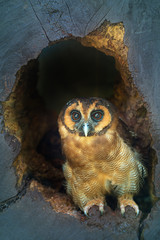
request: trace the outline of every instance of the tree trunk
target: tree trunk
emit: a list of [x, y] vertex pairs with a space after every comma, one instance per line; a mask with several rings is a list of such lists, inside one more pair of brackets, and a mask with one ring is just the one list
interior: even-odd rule
[[[131, 92], [126, 93], [129, 99], [126, 111], [131, 108], [131, 113], [136, 110], [141, 109], [141, 117], [144, 112], [144, 105], [149, 117], [145, 117], [145, 122], [138, 125], [145, 133], [141, 140], [142, 148], [147, 150], [151, 160], [150, 167], [150, 183], [153, 195], [155, 187], [155, 196], [160, 198], [160, 113], [160, 83], [159, 79], [160, 73], [159, 59], [160, 55], [160, 33], [159, 29], [160, 23], [160, 1], [144, 1], [120, 0], [95, 1], [87, 0], [83, 1], [75, 0], [56, 1], [38, 0], [13, 0], [2, 0], [0, 4], [1, 8], [0, 23], [0, 39], [1, 45], [0, 58], [0, 108], [1, 113], [0, 154], [0, 198], [2, 211], [0, 215], [1, 239], [23, 239], [35, 239], [130, 239], [159, 239], [160, 203], [155, 201], [150, 213], [144, 214], [135, 219], [132, 212], [127, 212], [127, 218], [122, 218], [118, 210], [113, 213], [107, 206], [108, 213], [102, 218], [94, 212], [91, 220], [86, 219], [74, 206], [70, 199], [61, 191], [57, 193], [52, 187], [43, 182], [40, 183], [39, 179], [46, 179], [44, 168], [41, 169], [37, 162], [44, 164], [43, 151], [33, 154], [26, 152], [30, 146], [36, 148], [38, 142], [42, 143], [39, 149], [44, 149], [42, 138], [49, 131], [53, 124], [50, 113], [42, 117], [40, 96], [36, 95], [37, 84], [36, 80], [40, 66], [37, 58], [45, 47], [73, 40], [86, 47], [92, 47], [115, 59], [116, 68], [121, 76], [119, 80], [120, 84], [122, 79], [126, 89]], [[53, 179], [58, 182], [63, 180], [63, 175], [57, 162], [52, 165], [46, 165], [48, 180]], [[43, 122], [43, 126], [29, 122], [29, 118], [34, 119], [36, 113]], [[18, 123], [18, 115], [22, 120], [22, 112], [27, 110], [30, 115]], [[135, 130], [136, 126], [129, 115], [127, 124]], [[135, 96], [138, 106], [130, 107]], [[32, 146], [25, 141], [30, 138], [34, 138]], [[30, 136], [34, 131], [39, 132], [39, 136]], [[24, 132], [23, 131], [26, 126], [31, 128]], [[56, 198], [60, 206], [56, 208]], [[138, 134], [143, 135], [142, 131], [137, 130]], [[120, 109], [124, 116], [125, 109]], [[29, 103], [35, 107], [27, 107]], [[69, 213], [65, 215], [56, 212]], [[22, 124], [21, 131], [18, 124]], [[124, 92], [123, 86], [119, 89]], [[27, 160], [23, 162], [24, 155]], [[115, 96], [114, 101], [118, 104]], [[71, 207], [72, 211], [68, 212]], [[101, 232], [98, 227], [102, 228]]]

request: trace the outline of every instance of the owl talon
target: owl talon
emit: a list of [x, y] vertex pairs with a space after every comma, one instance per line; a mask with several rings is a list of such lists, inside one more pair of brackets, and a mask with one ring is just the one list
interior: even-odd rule
[[85, 209], [84, 211], [85, 217], [86, 215], [89, 219], [90, 217], [88, 214], [88, 210], [90, 209]]
[[102, 216], [104, 212], [104, 204], [100, 204], [99, 206], [99, 210], [101, 214]]
[[94, 206], [95, 205], [99, 207], [99, 210], [102, 216], [104, 212], [104, 205], [102, 201], [98, 199], [94, 199], [94, 200], [89, 201], [84, 208], [84, 214], [88, 217], [89, 217], [88, 213], [90, 208]]
[[139, 208], [137, 204], [132, 200], [128, 199], [124, 199], [120, 201], [120, 208], [122, 216], [124, 216], [125, 212], [125, 208], [128, 206], [132, 207], [135, 211], [137, 216], [139, 215]]
[[125, 213], [125, 206], [122, 204], [120, 207], [121, 213], [123, 217]]

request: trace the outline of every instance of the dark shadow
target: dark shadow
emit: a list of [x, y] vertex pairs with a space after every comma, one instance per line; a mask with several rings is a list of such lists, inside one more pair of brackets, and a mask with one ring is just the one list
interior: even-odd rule
[[113, 96], [114, 92], [113, 92], [115, 83], [119, 82], [121, 78], [119, 73], [115, 67], [115, 61], [113, 57], [107, 56], [103, 53], [99, 51], [94, 48], [85, 47], [75, 40], [66, 40], [58, 43], [44, 49], [38, 58], [39, 62], [39, 79], [37, 87], [39, 93], [44, 99], [46, 103], [47, 107], [59, 111], [67, 101], [73, 98], [78, 97], [89, 97], [93, 96], [102, 97], [109, 99]]

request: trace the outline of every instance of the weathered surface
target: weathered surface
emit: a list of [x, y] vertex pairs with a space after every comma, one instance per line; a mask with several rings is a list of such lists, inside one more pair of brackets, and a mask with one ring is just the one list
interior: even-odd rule
[[[0, 233], [1, 239], [5, 240], [9, 239], [14, 240], [21, 240], [23, 236], [23, 240], [33, 239], [37, 239], [41, 240], [48, 239], [48, 240], [55, 239], [77, 240], [79, 239], [90, 240], [103, 239], [116, 240], [117, 238], [121, 240], [126, 239], [130, 236], [129, 239], [134, 240], [138, 239], [137, 234], [134, 230], [135, 224], [132, 224], [132, 228], [130, 228], [130, 223], [126, 219], [120, 218], [118, 229], [113, 222], [106, 222], [106, 228], [102, 230], [98, 225], [94, 226], [94, 216], [92, 221], [88, 221], [86, 225], [85, 222], [80, 224], [78, 220], [65, 214], [59, 214], [55, 213], [48, 203], [44, 201], [42, 196], [39, 192], [35, 191], [28, 191], [26, 195], [20, 200], [19, 200], [6, 211], [0, 215], [0, 227], [1, 225]], [[108, 221], [114, 218], [108, 215]], [[133, 217], [133, 223], [135, 218]], [[109, 224], [109, 229], [107, 226]]]
[[[129, 68], [137, 87], [143, 95], [146, 102], [151, 115], [152, 128], [151, 132], [153, 139], [154, 146], [160, 160], [160, 130], [159, 126], [160, 122], [160, 94], [160, 84], [159, 80], [160, 72], [159, 63], [160, 47], [160, 33], [159, 29], [160, 23], [160, 4], [159, 0], [149, 1], [126, 0], [120, 1], [96, 1], [88, 0], [84, 1], [74, 0], [58, 1], [34, 0], [20, 0], [10, 1], [1, 0], [0, 5], [1, 12], [0, 17], [0, 40], [1, 44], [0, 49], [0, 100], [4, 102], [10, 93], [15, 82], [15, 75], [18, 69], [30, 59], [36, 58], [44, 47], [48, 45], [49, 41], [54, 41], [66, 37], [77, 36], [82, 37], [98, 27], [104, 20], [111, 21], [112, 23], [123, 22], [125, 29], [125, 44], [129, 47], [128, 57]], [[46, 236], [50, 239], [64, 239], [64, 235], [62, 235], [62, 223], [59, 229], [57, 215], [45, 203], [38, 199], [33, 203], [31, 195], [27, 195], [1, 215], [1, 233], [2, 239], [21, 239], [22, 235], [28, 239], [47, 239]], [[0, 197], [1, 201], [16, 194], [15, 186], [16, 182], [15, 174], [11, 166], [13, 161], [19, 150], [18, 144], [15, 146], [16, 150], [12, 148], [15, 140], [9, 137], [6, 143], [3, 132], [0, 135], [0, 183]], [[105, 233], [98, 232], [91, 235], [83, 230], [80, 234], [81, 228], [77, 222], [77, 230], [72, 231], [72, 224], [66, 223], [72, 220], [67, 216], [66, 218], [62, 217], [59, 221], [64, 223], [64, 231], [69, 239], [88, 239], [106, 238], [113, 239]], [[145, 239], [153, 239], [147, 227], [147, 223], [153, 230], [155, 239], [158, 239], [160, 228], [158, 223], [160, 219], [160, 210], [158, 206], [152, 210], [152, 218], [145, 221], [144, 235]], [[156, 166], [155, 179], [155, 187], [157, 196], [160, 196], [160, 163]], [[40, 206], [51, 210], [39, 211]], [[55, 235], [55, 228], [58, 235]], [[19, 230], [23, 228], [23, 233]], [[7, 230], [10, 225], [10, 231]], [[55, 225], [53, 229], [53, 221]], [[33, 215], [33, 208], [35, 212]], [[44, 224], [42, 229], [42, 222]]]
[[144, 240], [148, 240], [152, 239], [157, 240], [160, 238], [160, 225], [159, 227], [160, 219], [160, 215], [159, 217], [160, 209], [160, 202], [158, 202], [154, 207], [151, 213], [148, 217], [144, 222], [143, 225], [144, 223]]
[[[14, 240], [19, 240], [23, 238], [24, 240], [33, 239], [37, 239], [41, 240], [48, 239], [48, 240], [53, 239], [69, 239], [67, 240], [76, 239], [97, 239], [99, 235], [103, 236], [103, 231], [93, 231], [92, 233], [81, 225], [79, 225], [78, 221], [73, 218], [66, 215], [59, 215], [54, 212], [49, 205], [49, 204], [44, 201], [40, 194], [34, 192], [29, 192], [20, 200], [16, 202], [16, 204], [11, 206], [7, 211], [0, 215], [0, 223], [1, 227], [0, 232], [1, 239], [5, 240], [9, 239]], [[74, 225], [74, 231], [72, 230]], [[85, 236], [85, 238], [82, 237]]]
[[[3, 136], [1, 136], [0, 141], [0, 181], [0, 202], [5, 200], [11, 197], [16, 194], [16, 190], [15, 188], [16, 182], [16, 178], [14, 170], [12, 167], [13, 158], [17, 155], [13, 153], [15, 152], [19, 145], [17, 142], [17, 146], [16, 144], [15, 149], [9, 148], [8, 145]], [[10, 143], [15, 140], [16, 141], [14, 138], [10, 138]]]

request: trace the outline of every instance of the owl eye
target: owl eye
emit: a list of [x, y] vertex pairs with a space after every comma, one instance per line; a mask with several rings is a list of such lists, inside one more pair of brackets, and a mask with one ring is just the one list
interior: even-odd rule
[[95, 122], [101, 121], [104, 115], [104, 112], [101, 110], [95, 110], [91, 112], [91, 116], [92, 120], [97, 121]]
[[72, 110], [70, 114], [71, 115], [71, 119], [75, 122], [76, 122], [80, 121], [81, 117], [81, 113], [80, 112], [76, 110]]

